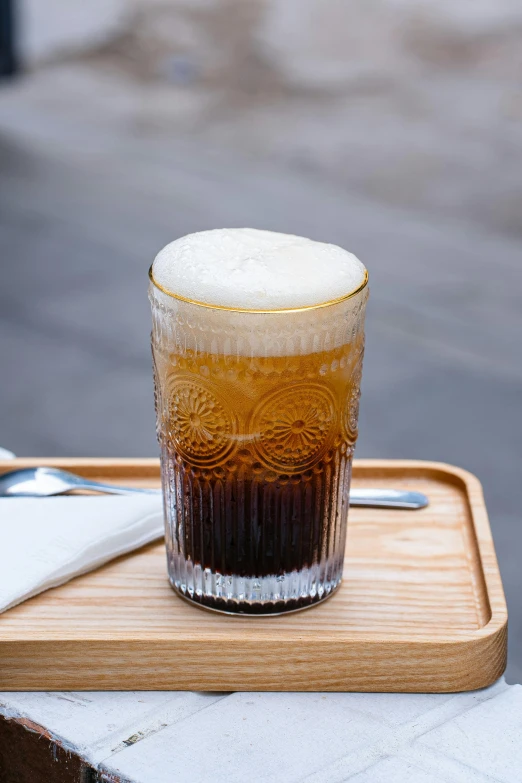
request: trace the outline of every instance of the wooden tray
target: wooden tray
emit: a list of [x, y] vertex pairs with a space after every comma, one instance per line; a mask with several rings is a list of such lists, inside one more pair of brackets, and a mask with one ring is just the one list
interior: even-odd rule
[[[436, 462], [359, 460], [354, 464], [354, 486], [403, 487], [426, 492], [431, 506], [421, 511], [351, 509], [344, 581], [339, 591], [322, 605], [288, 616], [257, 618], [224, 616], [199, 609], [178, 598], [167, 583], [164, 544], [153, 544], [32, 599], [0, 616], [0, 690], [196, 690], [409, 691], [432, 692], [470, 690], [488, 685], [503, 673], [506, 661], [507, 611], [481, 488], [477, 479], [463, 470]], [[2, 464], [0, 471], [37, 464], [59, 465], [91, 478], [143, 486], [159, 485], [159, 466], [157, 460], [26, 459]]]

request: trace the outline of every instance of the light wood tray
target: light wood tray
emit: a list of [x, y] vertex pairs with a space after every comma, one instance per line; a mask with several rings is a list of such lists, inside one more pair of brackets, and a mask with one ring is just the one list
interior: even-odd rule
[[[506, 661], [507, 611], [481, 488], [475, 476], [452, 466], [428, 462], [359, 460], [354, 464], [354, 486], [395, 487], [424, 491], [430, 498], [430, 507], [420, 511], [351, 509], [343, 585], [331, 600], [302, 612], [279, 617], [230, 617], [204, 611], [179, 599], [167, 584], [164, 544], [153, 544], [39, 596], [0, 615], [0, 690], [203, 690], [410, 691], [431, 692], [472, 690], [488, 685], [503, 673]], [[159, 486], [159, 466], [157, 460], [26, 459], [1, 463], [0, 471], [37, 464], [57, 465], [92, 478], [139, 486]]]

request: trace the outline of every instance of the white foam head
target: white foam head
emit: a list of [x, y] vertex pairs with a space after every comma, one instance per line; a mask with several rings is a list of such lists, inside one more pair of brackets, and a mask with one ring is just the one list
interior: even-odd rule
[[153, 277], [157, 284], [170, 293], [197, 302], [225, 307], [249, 310], [277, 310], [314, 306], [344, 297], [359, 288], [365, 280], [366, 269], [355, 255], [335, 245], [323, 243], [297, 236], [247, 228], [210, 230], [187, 235], [167, 245], [156, 257], [153, 264]]

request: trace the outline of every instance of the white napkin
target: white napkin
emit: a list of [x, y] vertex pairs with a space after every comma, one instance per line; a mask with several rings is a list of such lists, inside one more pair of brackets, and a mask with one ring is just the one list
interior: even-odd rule
[[133, 550], [162, 536], [164, 528], [161, 496], [145, 495], [128, 496], [71, 496], [40, 498], [0, 498], [0, 613], [45, 590], [63, 583], [80, 574], [87, 572], [120, 555]]

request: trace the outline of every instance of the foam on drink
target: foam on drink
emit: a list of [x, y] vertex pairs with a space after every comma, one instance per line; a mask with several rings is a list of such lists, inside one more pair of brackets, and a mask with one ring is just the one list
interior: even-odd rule
[[157, 256], [153, 265], [153, 276], [156, 283], [170, 293], [193, 301], [210, 305], [248, 310], [275, 310], [311, 307], [347, 296], [362, 285], [366, 276], [366, 268], [355, 255], [335, 245], [318, 242], [299, 236], [247, 228], [210, 230], [187, 235], [167, 245]]

